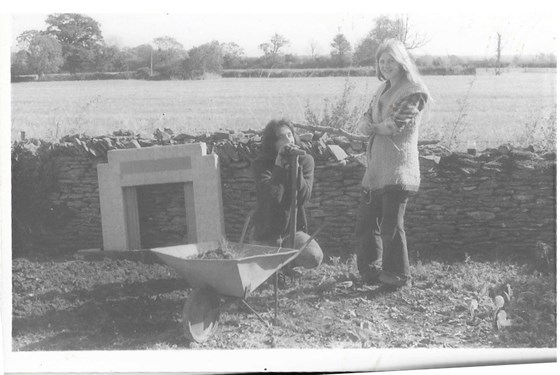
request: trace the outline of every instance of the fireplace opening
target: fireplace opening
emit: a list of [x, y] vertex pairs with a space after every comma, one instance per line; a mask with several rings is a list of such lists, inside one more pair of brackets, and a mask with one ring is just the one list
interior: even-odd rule
[[146, 249], [159, 247], [179, 245], [188, 243], [187, 236], [187, 223], [185, 203], [184, 183], [169, 183], [167, 184], [145, 185], [136, 187], [137, 191], [138, 211], [140, 234], [141, 248]]

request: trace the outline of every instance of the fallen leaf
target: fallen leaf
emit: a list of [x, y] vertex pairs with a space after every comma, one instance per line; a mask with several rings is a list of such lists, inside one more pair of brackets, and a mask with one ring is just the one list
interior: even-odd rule
[[323, 292], [321, 293], [332, 291], [336, 288], [336, 282], [333, 277], [328, 277], [324, 276], [319, 284], [316, 288], [318, 292]]
[[351, 331], [347, 331], [347, 334], [351, 340], [355, 342], [360, 341], [360, 339], [359, 337], [355, 332]]
[[470, 303], [469, 304], [469, 312], [472, 318], [474, 315], [475, 310], [478, 308], [478, 301], [475, 299], [471, 299]]
[[483, 285], [483, 286], [479, 292], [480, 297], [481, 296], [485, 296], [488, 295], [489, 285], [486, 281]]
[[340, 282], [336, 284], [337, 287], [348, 288], [352, 287], [353, 283], [352, 281], [343, 281], [345, 282]]
[[366, 321], [361, 321], [359, 325], [360, 325], [360, 328], [370, 330], [372, 331], [374, 327], [372, 322]]
[[505, 305], [505, 301], [503, 296], [499, 295], [494, 298], [494, 306], [496, 310], [500, 309]]
[[495, 319], [495, 323], [498, 329], [502, 329], [504, 327], [510, 326], [512, 325], [512, 321], [511, 319], [507, 319], [507, 314], [505, 310], [502, 309], [497, 312]]

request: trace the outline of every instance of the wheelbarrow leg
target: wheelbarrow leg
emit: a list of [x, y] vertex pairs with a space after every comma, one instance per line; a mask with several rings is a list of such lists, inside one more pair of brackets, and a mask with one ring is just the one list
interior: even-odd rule
[[241, 302], [253, 313], [258, 317], [258, 319], [262, 321], [265, 325], [269, 326], [269, 323], [268, 323], [261, 317], [259, 313], [252, 308], [244, 299], [241, 299]]
[[275, 296], [275, 302], [274, 321], [274, 325], [277, 325], [278, 306], [278, 270], [275, 274], [274, 292]]

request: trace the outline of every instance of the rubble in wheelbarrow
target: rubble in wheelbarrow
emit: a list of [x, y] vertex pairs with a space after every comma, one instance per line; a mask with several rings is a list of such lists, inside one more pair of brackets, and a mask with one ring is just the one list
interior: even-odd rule
[[232, 253], [227, 250], [229, 249], [224, 249], [220, 246], [217, 250], [208, 251], [200, 254], [195, 258], [200, 259], [210, 260], [217, 259], [234, 259], [234, 257]]
[[235, 253], [235, 246], [230, 246], [227, 241], [221, 241], [216, 249], [206, 251], [196, 255], [192, 255], [191, 259], [216, 260], [226, 260], [238, 258], [238, 254]]

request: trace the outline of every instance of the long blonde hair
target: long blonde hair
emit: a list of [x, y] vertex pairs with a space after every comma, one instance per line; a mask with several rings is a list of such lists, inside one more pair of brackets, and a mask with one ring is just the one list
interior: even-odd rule
[[385, 39], [376, 51], [376, 73], [379, 80], [384, 81], [388, 79], [383, 76], [379, 67], [379, 61], [382, 54], [386, 53], [392, 57], [403, 69], [409, 81], [422, 86], [426, 92], [428, 99], [428, 103], [433, 102], [433, 98], [423, 81], [416, 65], [403, 43], [397, 39], [392, 38], [388, 39]]
[[403, 43], [396, 39], [386, 39], [378, 48], [376, 52], [376, 63], [377, 77], [382, 81], [386, 80], [379, 68], [379, 61], [382, 54], [386, 53], [392, 57], [404, 70], [409, 81], [419, 84], [424, 84], [419, 73], [416, 65], [412, 59]]

